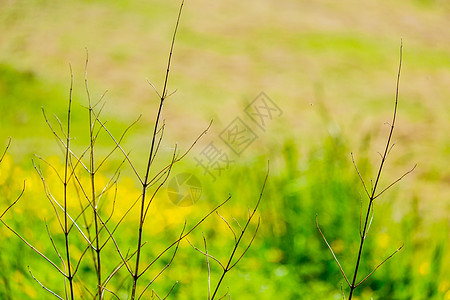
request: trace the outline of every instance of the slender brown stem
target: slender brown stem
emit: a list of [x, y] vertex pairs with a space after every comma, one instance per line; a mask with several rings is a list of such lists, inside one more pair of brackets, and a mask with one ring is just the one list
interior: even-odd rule
[[94, 107], [92, 106], [88, 83], [87, 75], [89, 56], [86, 48], [85, 80], [85, 87], [87, 95], [88, 100], [89, 122], [89, 135], [90, 139], [89, 150], [89, 172], [91, 188], [91, 199], [94, 219], [95, 246], [94, 250], [96, 254], [94, 261], [94, 267], [96, 271], [97, 279], [97, 284], [98, 294], [99, 300], [103, 298], [102, 288], [101, 259], [101, 250], [99, 238], [99, 226], [97, 206], [97, 198], [95, 186], [95, 170], [94, 151], [95, 135], [94, 130], [96, 121], [98, 117], [94, 113]]
[[131, 299], [134, 300], [136, 296], [137, 283], [139, 276], [139, 266], [141, 255], [141, 249], [143, 229], [145, 217], [146, 198], [146, 194], [147, 188], [149, 184], [149, 179], [150, 169], [153, 161], [154, 155], [155, 143], [157, 136], [158, 128], [164, 101], [167, 95], [167, 87], [174, 45], [177, 32], [184, 2], [183, 0], [180, 7], [175, 28], [172, 39], [165, 77], [163, 89], [160, 95], [160, 101], [153, 132], [149, 155], [144, 179], [142, 183], [142, 194], [140, 212], [137, 247], [136, 262], [133, 275], [133, 282], [131, 294]]
[[67, 122], [66, 143], [65, 154], [64, 177], [63, 189], [64, 205], [64, 228], [65, 244], [67, 264], [67, 278], [69, 282], [69, 286], [70, 296], [72, 300], [74, 299], [73, 275], [72, 274], [70, 258], [69, 242], [68, 217], [67, 207], [68, 193], [69, 162], [70, 158], [70, 144], [71, 112], [72, 100], [73, 78], [73, 73], [70, 65], [71, 81], [69, 95], [68, 113]]
[[369, 199], [369, 204], [367, 210], [363, 229], [360, 238], [360, 242], [358, 254], [352, 281], [350, 288], [349, 300], [351, 300], [353, 295], [354, 291], [358, 285], [356, 284], [357, 276], [362, 256], [363, 248], [366, 237], [366, 231], [368, 230], [368, 226], [370, 217], [370, 213], [373, 206], [373, 202], [377, 195], [377, 189], [380, 178], [389, 150], [391, 147], [391, 141], [395, 125], [396, 118], [397, 114], [397, 110], [399, 90], [399, 86], [400, 76], [402, 61], [402, 42], [400, 48], [400, 58], [398, 71], [397, 76], [395, 102], [393, 116], [391, 126], [384, 153], [381, 157], [381, 160], [376, 179], [371, 191]]

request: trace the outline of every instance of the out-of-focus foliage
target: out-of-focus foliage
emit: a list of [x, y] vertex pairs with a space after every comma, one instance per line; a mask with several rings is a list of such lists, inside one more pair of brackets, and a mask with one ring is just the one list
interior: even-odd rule
[[[229, 288], [234, 299], [273, 299], [276, 295], [282, 299], [334, 299], [340, 296], [340, 283], [345, 284], [333, 259], [314, 226], [317, 213], [322, 228], [349, 277], [353, 269], [357, 250], [360, 203], [359, 194], [362, 190], [350, 160], [343, 136], [336, 138], [327, 137], [321, 144], [309, 149], [307, 157], [298, 157], [298, 150], [293, 142], [286, 142], [282, 154], [271, 166], [273, 171], [261, 207], [262, 226], [255, 242], [237, 269], [230, 273], [224, 286]], [[393, 220], [393, 208], [396, 202], [406, 201], [398, 188], [385, 195], [375, 209], [375, 216], [365, 249], [360, 275], [366, 274], [404, 241], [405, 248], [381, 268], [360, 289], [358, 294], [361, 299], [421, 299], [425, 295], [432, 300], [448, 297], [449, 277], [445, 270], [445, 263], [448, 259], [448, 243], [444, 222], [437, 222], [426, 234], [420, 224], [420, 216], [414, 208], [399, 220]], [[229, 220], [245, 218], [246, 208], [256, 201], [263, 175], [249, 170], [262, 170], [263, 159], [258, 159], [232, 172], [228, 183], [221, 186], [204, 183], [204, 197], [193, 206], [182, 208], [173, 205], [163, 193], [154, 203], [152, 220], [147, 229], [146, 239], [151, 244], [146, 246], [145, 256], [152, 257], [176, 236], [186, 217], [189, 225], [199, 218], [214, 204], [221, 200], [234, 185], [232, 202], [219, 212]], [[58, 232], [50, 205], [43, 195], [42, 186], [37, 176], [14, 165], [12, 157], [7, 155], [1, 166], [2, 202], [4, 206], [16, 196], [25, 178], [27, 187], [25, 196], [7, 216], [5, 220], [41, 249], [54, 258], [42, 220], [45, 217], [51, 230]], [[2, 299], [25, 298], [46, 299], [48, 295], [28, 276], [27, 265], [31, 268], [33, 274], [57, 291], [62, 279], [51, 267], [6, 230], [2, 229], [1, 257], [2, 269]], [[162, 278], [153, 285], [160, 294], [169, 290], [174, 281], [180, 281], [172, 293], [172, 299], [204, 298], [207, 292], [207, 271], [205, 258], [183, 242], [173, 265]], [[202, 234], [207, 238], [209, 254], [225, 259], [233, 245], [233, 236], [221, 219], [214, 215], [189, 240], [199, 248], [203, 246]], [[130, 179], [124, 177], [119, 185], [115, 215], [120, 216], [139, 192]], [[132, 213], [115, 236], [121, 244], [133, 244], [137, 219]], [[106, 258], [111, 268], [119, 261], [113, 246]], [[80, 275], [86, 280], [94, 275], [93, 270], [86, 266]], [[212, 284], [220, 273], [212, 260]], [[56, 176], [48, 176], [48, 186], [59, 184]], [[107, 206], [110, 210], [111, 198], [104, 200]], [[242, 185], [235, 186], [235, 181], [241, 181]], [[74, 198], [73, 209], [78, 205]], [[369, 166], [362, 162], [361, 168]], [[84, 248], [80, 243], [78, 252]], [[112, 284], [111, 289], [118, 288]]]

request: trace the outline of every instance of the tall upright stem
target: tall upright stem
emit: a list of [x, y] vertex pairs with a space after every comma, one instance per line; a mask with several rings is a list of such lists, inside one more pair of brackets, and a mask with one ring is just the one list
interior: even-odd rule
[[167, 87], [174, 45], [177, 31], [181, 15], [182, 9], [184, 4], [184, 0], [183, 0], [180, 6], [176, 24], [174, 31], [170, 50], [162, 93], [160, 95], [160, 101], [153, 132], [150, 150], [144, 179], [142, 183], [142, 192], [140, 214], [138, 233], [138, 239], [136, 257], [136, 261], [135, 268], [133, 276], [133, 283], [131, 295], [131, 299], [134, 300], [135, 298], [137, 286], [137, 282], [140, 276], [139, 271], [139, 266], [141, 254], [143, 228], [145, 219], [145, 208], [146, 192], [149, 185], [150, 184], [149, 179], [150, 170], [153, 160], [155, 153], [155, 143], [158, 131], [158, 127], [164, 102], [167, 97]]
[[94, 217], [95, 243], [95, 247], [94, 266], [96, 271], [97, 279], [97, 287], [98, 299], [101, 300], [103, 295], [102, 286], [101, 260], [99, 234], [99, 225], [97, 205], [97, 200], [95, 186], [95, 167], [94, 152], [95, 136], [94, 132], [95, 122], [94, 113], [88, 86], [87, 74], [88, 60], [88, 55], [86, 56], [85, 75], [85, 86], [88, 99], [89, 119], [90, 152], [89, 155], [89, 171], [91, 187], [91, 201], [93, 212]]
[[69, 95], [68, 113], [67, 122], [67, 131], [65, 153], [64, 178], [63, 187], [64, 209], [64, 228], [65, 244], [67, 264], [67, 272], [66, 276], [69, 282], [70, 296], [72, 300], [74, 299], [73, 284], [73, 278], [72, 274], [70, 258], [69, 241], [69, 233], [67, 205], [67, 194], [69, 175], [69, 166], [70, 144], [70, 132], [71, 110], [72, 100], [73, 78], [73, 73], [70, 65], [71, 81]]
[[390, 149], [390, 145], [394, 129], [396, 119], [397, 111], [399, 88], [399, 84], [400, 76], [402, 61], [402, 43], [400, 49], [400, 59], [397, 77], [394, 112], [391, 126], [384, 153], [382, 156], [376, 179], [369, 198], [369, 203], [365, 219], [364, 225], [360, 239], [360, 245], [358, 254], [354, 273], [352, 281], [350, 288], [349, 300], [351, 300], [354, 292], [357, 286], [356, 281], [360, 263], [362, 255], [363, 248], [368, 228], [368, 223], [370, 216], [370, 212], [372, 208], [374, 200], [376, 196], [376, 192], [381, 174], [383, 167]]

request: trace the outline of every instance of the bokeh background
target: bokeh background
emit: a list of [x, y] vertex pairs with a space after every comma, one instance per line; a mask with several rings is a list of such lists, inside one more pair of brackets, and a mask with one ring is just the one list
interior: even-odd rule
[[[403, 57], [397, 125], [394, 135], [395, 146], [391, 152], [380, 185], [386, 186], [417, 164], [416, 169], [376, 201], [374, 219], [365, 248], [360, 276], [364, 275], [404, 242], [405, 247], [356, 290], [358, 299], [450, 299], [449, 203], [450, 191], [449, 155], [450, 75], [450, 2], [446, 0], [352, 1], [235, 0], [221, 1], [187, 0], [185, 4], [176, 41], [169, 82], [169, 92], [177, 90], [166, 102], [163, 113], [166, 129], [155, 169], [169, 162], [175, 143], [182, 152], [214, 120], [208, 133], [173, 171], [169, 180], [181, 173], [191, 174], [200, 181], [201, 195], [192, 206], [174, 205], [165, 189], [159, 195], [145, 238], [153, 243], [146, 254], [151, 257], [176, 237], [185, 219], [192, 225], [216, 204], [232, 193], [232, 201], [219, 212], [231, 222], [235, 218], [242, 221], [256, 203], [270, 159], [270, 175], [259, 211], [261, 226], [256, 239], [244, 258], [226, 278], [221, 290], [224, 295], [228, 288], [233, 299], [340, 299], [343, 279], [315, 225], [316, 214], [348, 277], [352, 274], [357, 254], [360, 196], [364, 192], [351, 161], [352, 152], [367, 183], [374, 178], [392, 118], [400, 45], [403, 40]], [[86, 49], [89, 53], [88, 77], [91, 97], [96, 100], [108, 89], [102, 114], [112, 133], [118, 136], [142, 113], [142, 118], [128, 134], [124, 143], [139, 171], [143, 171], [159, 99], [147, 80], [161, 90], [180, 1], [1, 1], [0, 6], [0, 142], [3, 149], [11, 136], [12, 144], [0, 167], [0, 211], [17, 198], [25, 179], [27, 185], [23, 198], [3, 219], [46, 254], [53, 251], [45, 231], [44, 219], [51, 223], [55, 216], [32, 164], [35, 154], [45, 157], [58, 169], [62, 166], [62, 151], [42, 116], [41, 107], [54, 121], [53, 114], [65, 121], [70, 81], [69, 62], [73, 68], [74, 82], [73, 136], [75, 149], [81, 151], [88, 144], [87, 99], [84, 85]], [[63, 293], [64, 279], [3, 226], [0, 230], [0, 299], [47, 299], [51, 297], [30, 276], [27, 267], [44, 283], [58, 293]], [[174, 299], [207, 299], [208, 273], [204, 257], [183, 242], [174, 263], [153, 286], [158, 293], [166, 294], [175, 281], [179, 282], [170, 297]], [[225, 261], [233, 245], [233, 235], [219, 217], [211, 216], [189, 240], [201, 248], [203, 244], [202, 234], [207, 236], [209, 252]], [[221, 140], [221, 134], [237, 116], [259, 137], [238, 156]], [[262, 91], [281, 110], [262, 128], [258, 127], [244, 111]], [[124, 166], [118, 188], [118, 217], [140, 191], [131, 169]], [[211, 142], [233, 161], [227, 168], [213, 170], [214, 178], [197, 163]], [[130, 214], [118, 234], [124, 249], [134, 246], [137, 217]], [[122, 157], [112, 157], [102, 174], [105, 183]], [[98, 156], [115, 146], [106, 135], [98, 141]], [[124, 283], [109, 288], [120, 290], [120, 297], [127, 298], [127, 281], [124, 273]], [[60, 188], [57, 178], [47, 169], [47, 184]], [[217, 281], [220, 270], [214, 265], [211, 278], [212, 286]], [[81, 275], [89, 281], [93, 271], [86, 267]], [[111, 250], [110, 267], [116, 266], [118, 257]], [[58, 237], [58, 226], [51, 227]]]

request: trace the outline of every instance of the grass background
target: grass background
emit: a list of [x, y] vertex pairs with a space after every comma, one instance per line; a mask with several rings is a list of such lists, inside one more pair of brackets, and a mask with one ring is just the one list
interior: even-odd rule
[[[450, 173], [446, 166], [449, 158], [450, 72], [450, 6], [448, 1], [296, 1], [217, 1], [191, 0], [186, 3], [176, 44], [169, 89], [177, 91], [166, 103], [163, 117], [167, 125], [165, 142], [161, 150], [162, 159], [169, 157], [175, 142], [183, 149], [214, 119], [211, 131], [176, 171], [193, 173], [201, 180], [203, 191], [200, 201], [188, 208], [176, 207], [161, 193], [160, 228], [169, 230], [154, 233], [150, 236], [162, 244], [172, 237], [178, 221], [195, 219], [231, 192], [234, 199], [222, 214], [240, 216], [257, 198], [268, 158], [272, 162], [268, 189], [261, 208], [262, 227], [257, 240], [238, 270], [231, 274], [227, 281], [233, 299], [318, 299], [338, 299], [341, 279], [338, 270], [315, 228], [314, 219], [316, 214], [348, 273], [353, 269], [356, 249], [360, 187], [350, 159], [350, 152], [354, 152], [365, 177], [373, 177], [388, 128], [384, 123], [391, 120], [400, 40], [404, 43], [398, 124], [394, 137], [396, 142], [382, 183], [386, 185], [417, 163], [417, 169], [377, 203], [374, 222], [364, 261], [364, 273], [404, 241], [405, 248], [360, 289], [359, 299], [450, 299], [450, 279], [444, 268], [448, 265]], [[0, 137], [5, 142], [10, 135], [14, 141], [0, 172], [2, 208], [11, 201], [27, 178], [27, 191], [18, 208], [7, 218], [28, 238], [46, 248], [43, 216], [51, 217], [51, 211], [37, 211], [46, 205], [42, 188], [31, 167], [31, 158], [35, 153], [57, 162], [60, 151], [42, 117], [41, 108], [64, 119], [70, 78], [68, 63], [72, 63], [75, 79], [73, 129], [79, 145], [87, 142], [84, 78], [85, 47], [90, 51], [89, 74], [91, 93], [94, 99], [107, 90], [105, 116], [112, 131], [117, 134], [141, 114], [143, 118], [127, 138], [126, 145], [136, 162], [146, 155], [157, 99], [146, 78], [159, 88], [162, 84], [169, 45], [179, 1], [0, 1]], [[244, 109], [263, 90], [283, 111], [241, 156], [233, 156], [236, 163], [213, 182], [193, 160], [210, 141], [220, 144], [219, 133], [236, 117], [245, 117]], [[48, 298], [27, 273], [27, 264], [55, 289], [60, 290], [62, 282], [44, 263], [2, 228], [0, 260], [1, 298]], [[181, 281], [173, 295], [173, 299], [199, 299], [206, 296], [206, 275], [203, 257], [186, 264], [184, 258], [193, 256], [193, 250], [184, 244], [175, 265], [157, 287], [166, 292], [176, 279]], [[220, 257], [233, 237], [224, 230], [215, 232], [220, 220], [214, 219], [201, 230], [207, 234]], [[123, 187], [130, 193], [136, 189], [135, 183], [125, 177]], [[100, 152], [112, 146], [107, 139], [102, 139]], [[121, 236], [133, 238], [125, 229]], [[169, 215], [178, 216], [171, 224]], [[196, 241], [201, 245], [200, 230]]]

